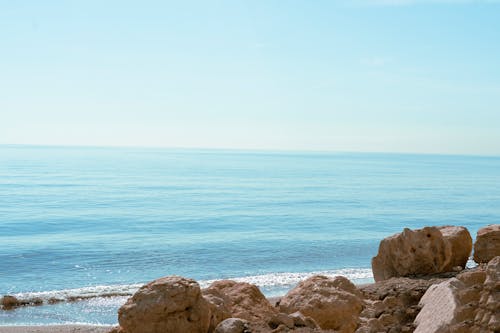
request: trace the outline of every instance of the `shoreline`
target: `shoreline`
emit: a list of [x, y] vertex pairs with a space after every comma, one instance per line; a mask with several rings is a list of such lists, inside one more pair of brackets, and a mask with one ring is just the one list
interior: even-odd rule
[[82, 325], [63, 324], [59, 325], [48, 325], [16, 326], [0, 326], [0, 333], [105, 333], [109, 331], [113, 326], [94, 325]]

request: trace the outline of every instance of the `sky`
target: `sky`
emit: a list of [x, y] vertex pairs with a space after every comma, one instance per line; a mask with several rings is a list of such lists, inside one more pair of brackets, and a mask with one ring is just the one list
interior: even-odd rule
[[155, 147], [390, 152], [500, 155], [500, 0], [389, 0], [287, 1], [281, 0], [215, 1], [106, 1], [0, 0], [0, 144], [80, 145], [99, 146], [148, 146]]

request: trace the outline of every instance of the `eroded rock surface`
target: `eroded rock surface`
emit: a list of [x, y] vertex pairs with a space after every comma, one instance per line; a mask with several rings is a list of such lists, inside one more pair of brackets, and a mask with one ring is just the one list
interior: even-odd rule
[[477, 233], [476, 240], [474, 247], [474, 260], [478, 263], [486, 263], [495, 257], [500, 255], [500, 224], [495, 224], [479, 229]]
[[215, 294], [222, 295], [222, 299], [231, 316], [255, 322], [261, 321], [266, 322], [275, 314], [278, 312], [270, 303], [258, 288], [254, 285], [248, 283], [231, 281], [232, 280], [222, 280], [215, 282], [203, 291], [204, 295], [211, 294]]
[[426, 227], [421, 229], [413, 230], [405, 228], [403, 232], [383, 239], [380, 244], [377, 256], [372, 259], [372, 269], [375, 281], [381, 281], [393, 277], [400, 277], [422, 275], [430, 275], [443, 272], [452, 271], [456, 267], [464, 268], [469, 256], [472, 246], [472, 241], [469, 233], [465, 228], [461, 227], [446, 226], [444, 227]]
[[496, 257], [486, 266], [482, 266], [464, 272], [458, 275], [456, 279], [451, 279], [429, 288], [421, 301], [422, 309], [414, 322], [417, 326], [415, 333], [487, 333], [500, 332], [500, 257]]
[[128, 333], [176, 333], [180, 332], [207, 333], [210, 325], [210, 319], [211, 315], [209, 303], [202, 297], [200, 288], [197, 282], [193, 280], [176, 276], [171, 276], [158, 279], [149, 283], [142, 287], [119, 309], [118, 316], [119, 323], [123, 332]]
[[279, 306], [281, 311], [290, 314], [299, 311], [306, 316], [312, 317], [322, 329], [333, 329], [339, 332], [344, 333], [354, 332], [358, 326], [359, 314], [363, 307], [363, 303], [360, 292], [349, 280], [344, 277], [339, 277], [331, 278], [323, 276], [313, 276], [301, 282], [293, 289], [282, 298]]
[[469, 232], [465, 227], [457, 226], [442, 226], [438, 228], [446, 241], [451, 245], [451, 257], [448, 265], [444, 267], [443, 271], [446, 272], [456, 270], [455, 268], [459, 268], [463, 269], [465, 268], [473, 247], [472, 238]]

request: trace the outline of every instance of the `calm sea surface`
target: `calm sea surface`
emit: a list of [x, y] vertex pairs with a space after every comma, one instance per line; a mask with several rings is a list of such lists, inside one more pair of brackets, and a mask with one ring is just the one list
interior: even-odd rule
[[[479, 157], [388, 154], [313, 153], [113, 148], [73, 148], [18, 146], [0, 146], [0, 294], [17, 294], [20, 298], [37, 295], [44, 299], [132, 292], [142, 283], [166, 275], [175, 274], [195, 278], [204, 286], [214, 279], [233, 278], [258, 284], [267, 295], [281, 294], [300, 280], [316, 272], [331, 275], [343, 274], [358, 283], [371, 281], [370, 258], [375, 255], [380, 239], [406, 228], [451, 224], [466, 226], [474, 236], [479, 227], [500, 221], [500, 157]], [[0, 311], [0, 324], [99, 323], [116, 323], [116, 310], [127, 297], [98, 297], [86, 301]]]

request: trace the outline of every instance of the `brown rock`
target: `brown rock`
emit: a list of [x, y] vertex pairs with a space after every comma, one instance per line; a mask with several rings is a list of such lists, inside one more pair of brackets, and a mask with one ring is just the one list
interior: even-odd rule
[[127, 333], [177, 333], [182, 332], [203, 333], [207, 333], [210, 325], [210, 307], [207, 301], [202, 297], [199, 285], [196, 281], [178, 276], [169, 276], [153, 281], [142, 287], [118, 310], [118, 318], [121, 328]]
[[435, 227], [426, 227], [422, 229], [412, 230], [405, 228], [403, 232], [383, 239], [380, 244], [377, 256], [372, 259], [372, 269], [375, 281], [379, 281], [394, 277], [399, 277], [417, 275], [421, 274], [426, 275], [444, 272], [449, 266], [452, 261], [452, 244], [446, 240], [440, 230]]
[[468, 260], [472, 250], [472, 238], [469, 232], [465, 227], [457, 226], [442, 226], [438, 228], [446, 241], [451, 244], [451, 257], [450, 261], [443, 271], [452, 271], [455, 267], [460, 266], [462, 269], [466, 267], [466, 264]]
[[363, 295], [365, 302], [365, 308], [360, 315], [361, 322], [357, 332], [362, 333], [373, 333], [394, 331], [399, 332], [413, 332], [413, 322], [420, 310], [418, 304], [421, 298], [430, 286], [448, 280], [444, 278], [419, 279], [401, 278], [394, 278], [363, 286], [359, 288]]
[[224, 306], [228, 309], [231, 316], [244, 319], [253, 322], [260, 321], [267, 322], [278, 311], [269, 302], [256, 286], [248, 283], [231, 281], [232, 280], [221, 280], [213, 283], [202, 292], [206, 295], [211, 294], [216, 294], [221, 295], [224, 302]]
[[302, 314], [302, 313], [298, 311], [288, 315], [293, 319], [294, 323], [294, 327], [305, 327], [315, 329], [319, 328], [319, 326], [311, 317], [307, 317]]
[[359, 319], [359, 315], [363, 307], [363, 303], [360, 297], [360, 293], [352, 283], [344, 277], [329, 278], [324, 276], [313, 276], [301, 282], [281, 299], [280, 306], [281, 311], [287, 313], [292, 313], [298, 311], [307, 316], [313, 318], [322, 329], [334, 329], [341, 333], [347, 333], [354, 332], [357, 327]]
[[13, 308], [21, 305], [21, 302], [14, 296], [8, 295], [6, 295], [2, 297], [1, 302], [0, 304], [2, 305], [4, 309], [11, 309]]
[[476, 240], [474, 247], [474, 261], [478, 263], [486, 263], [495, 257], [500, 255], [500, 224], [495, 224], [479, 229], [477, 233]]
[[211, 315], [210, 321], [209, 332], [212, 332], [217, 327], [219, 323], [231, 317], [231, 311], [229, 307], [230, 302], [229, 298], [222, 294], [219, 290], [213, 288], [211, 289], [206, 289], [202, 290], [202, 294], [204, 298], [208, 301], [210, 309]]
[[268, 322], [269, 328], [270, 326], [273, 330], [281, 325], [285, 325], [288, 328], [294, 328], [295, 325], [294, 320], [292, 317], [284, 313], [279, 313], [274, 315], [273, 315]]

